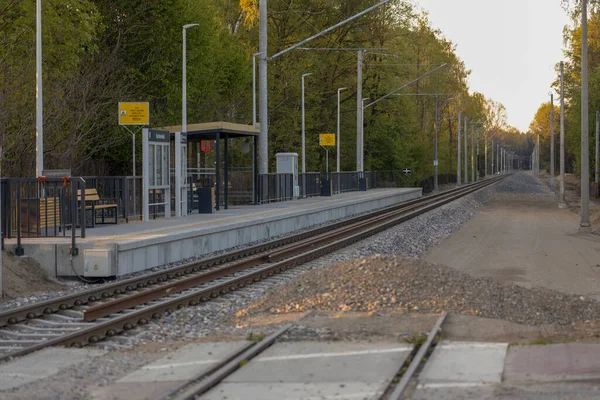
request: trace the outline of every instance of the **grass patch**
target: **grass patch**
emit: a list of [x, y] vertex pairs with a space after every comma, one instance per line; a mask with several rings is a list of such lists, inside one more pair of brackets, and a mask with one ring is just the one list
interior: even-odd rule
[[265, 337], [264, 333], [256, 334], [252, 332], [247, 336], [247, 340], [249, 341], [260, 342], [265, 339], [263, 338]]

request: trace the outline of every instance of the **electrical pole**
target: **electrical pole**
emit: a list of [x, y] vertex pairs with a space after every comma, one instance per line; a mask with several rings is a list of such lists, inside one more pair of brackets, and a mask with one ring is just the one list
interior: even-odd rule
[[553, 101], [554, 97], [552, 93], [551, 98], [550, 104], [551, 110], [551, 139], [550, 148], [551, 146], [550, 153], [550, 187], [552, 192], [555, 193], [554, 170], [554, 103]]
[[[595, 181], [597, 186], [598, 185], [598, 172], [600, 172], [600, 168], [598, 168], [598, 158], [600, 155], [600, 148], [599, 144], [600, 136], [600, 111], [596, 111], [596, 159], [594, 167], [595, 172], [594, 177], [594, 183]], [[596, 186], [596, 192], [598, 189]]]
[[438, 192], [438, 96], [436, 93], [435, 98], [435, 126], [434, 153], [434, 191]]
[[487, 172], [488, 172], [487, 168], [488, 164], [487, 157], [488, 150], [487, 143], [487, 135], [484, 135], [484, 165], [485, 163], [484, 170], [484, 178], [487, 177]]
[[363, 69], [363, 51], [359, 49], [358, 53], [357, 72], [357, 138], [356, 153], [356, 172], [363, 172], [363, 150], [362, 148], [363, 122], [362, 80], [363, 81], [362, 75]]
[[587, 4], [588, 0], [582, 0], [582, 52], [581, 105], [581, 199], [580, 232], [585, 233], [591, 232], [590, 214], [589, 207], [589, 157], [588, 150], [589, 124], [588, 101], [588, 37], [587, 14]]
[[475, 140], [474, 127], [472, 124], [471, 129], [471, 178], [471, 182], [475, 183], [475, 167], [474, 160], [475, 144]]
[[494, 142], [492, 138], [491, 143], [491, 167], [492, 175], [496, 174], [495, 173], [494, 166]]
[[459, 113], [458, 117], [458, 121], [457, 148], [458, 161], [457, 164], [457, 186], [461, 186], [461, 165], [462, 161], [461, 156], [461, 128], [462, 130], [461, 122], [461, 118], [462, 114], [460, 113]]
[[43, 143], [43, 121], [42, 78], [42, 29], [41, 6], [41, 0], [37, 0], [36, 3], [36, 177], [39, 177], [43, 175], [44, 164]]
[[259, 147], [259, 174], [266, 174], [269, 172], [268, 159], [268, 98], [267, 73], [267, 62], [268, 38], [267, 31], [268, 27], [267, 0], [259, 0], [259, 51], [261, 54], [259, 61], [259, 118], [260, 124]]
[[468, 173], [468, 121], [468, 117], [465, 116], [464, 121], [464, 129], [463, 133], [464, 145], [464, 180], [465, 184], [469, 184]]
[[560, 112], [560, 190], [558, 208], [566, 208], [567, 206], [565, 200], [565, 145], [564, 141], [565, 131], [564, 99], [564, 62], [560, 62], [561, 82], [561, 89]]

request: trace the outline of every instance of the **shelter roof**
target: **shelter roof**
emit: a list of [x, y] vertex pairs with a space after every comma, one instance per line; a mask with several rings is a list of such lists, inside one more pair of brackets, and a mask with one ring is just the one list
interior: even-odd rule
[[[229, 138], [242, 137], [253, 137], [259, 135], [259, 127], [255, 127], [251, 125], [247, 125], [225, 122], [210, 122], [208, 123], [187, 124], [187, 129], [188, 139], [192, 138], [207, 139], [213, 139], [217, 133], [222, 134], [228, 134]], [[183, 126], [179, 125], [178, 126], [162, 127], [153, 129], [170, 131], [170, 133], [181, 132]]]

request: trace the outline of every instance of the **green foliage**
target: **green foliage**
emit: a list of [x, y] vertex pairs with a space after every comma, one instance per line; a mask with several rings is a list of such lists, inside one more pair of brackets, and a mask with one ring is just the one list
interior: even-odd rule
[[[116, 109], [118, 101], [149, 101], [152, 126], [178, 125], [181, 119], [182, 26], [192, 22], [200, 25], [187, 30], [188, 122], [225, 121], [251, 123], [252, 55], [258, 47], [257, 0], [68, 0], [44, 3], [44, 88], [46, 165], [50, 168], [71, 168], [75, 174], [129, 174], [131, 133], [117, 125]], [[365, 110], [365, 169], [414, 169], [414, 180], [432, 176], [436, 97], [428, 95], [438, 93], [439, 173], [455, 173], [458, 113], [464, 113], [472, 121], [485, 121], [487, 130], [495, 127], [505, 135], [518, 134], [504, 126], [501, 107], [478, 93], [469, 94], [467, 83], [469, 72], [455, 53], [455, 46], [430, 24], [427, 15], [417, 11], [410, 1], [397, 0], [310, 43], [309, 47], [334, 48], [386, 48], [367, 52], [364, 57], [363, 96], [375, 100], [444, 63], [449, 66], [398, 92], [412, 96], [392, 96]], [[306, 80], [307, 167], [309, 171], [325, 170], [325, 152], [318, 145], [318, 134], [337, 131], [337, 88], [346, 87], [341, 98], [341, 169], [355, 170], [357, 118], [356, 51], [295, 51], [269, 62], [269, 148], [273, 171], [275, 152], [301, 152], [301, 75], [312, 73]], [[0, 7], [0, 122], [4, 175], [32, 175], [35, 156], [35, 1], [11, 0], [6, 8]], [[269, 55], [273, 54], [373, 5], [374, 0], [282, 0], [269, 3]], [[330, 157], [330, 168], [335, 169], [335, 157]], [[233, 157], [236, 163], [247, 155]]]

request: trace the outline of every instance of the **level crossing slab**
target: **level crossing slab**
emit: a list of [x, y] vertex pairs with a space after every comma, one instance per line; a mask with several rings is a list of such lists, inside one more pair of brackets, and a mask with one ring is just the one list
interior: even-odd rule
[[259, 399], [263, 400], [296, 399], [378, 399], [393, 379], [413, 349], [413, 345], [394, 343], [326, 342], [281, 342], [274, 345], [248, 363], [200, 398], [206, 400]]
[[231, 342], [211, 342], [186, 345], [178, 350], [165, 356], [158, 360], [142, 367], [118, 380], [110, 386], [97, 389], [94, 393], [94, 400], [136, 400], [155, 399], [168, 392], [179, 385], [209, 371], [225, 359], [240, 351], [251, 342], [247, 341], [233, 341]]
[[[111, 253], [111, 272], [117, 277], [199, 256], [263, 240], [359, 214], [395, 205], [421, 197], [422, 188], [394, 188], [345, 193], [329, 197], [316, 197], [263, 205], [236, 206], [210, 214], [196, 214], [181, 218], [159, 219], [148, 222], [134, 222], [126, 224], [100, 226], [86, 229], [86, 239], [76, 238], [79, 255], [74, 257], [72, 266], [69, 253], [72, 240], [68, 237], [60, 237], [27, 239], [23, 241], [24, 254], [37, 260], [50, 276], [72, 276], [84, 274], [84, 254], [86, 249], [108, 249]], [[7, 249], [15, 251], [16, 243], [15, 239], [6, 239], [5, 244]]]

